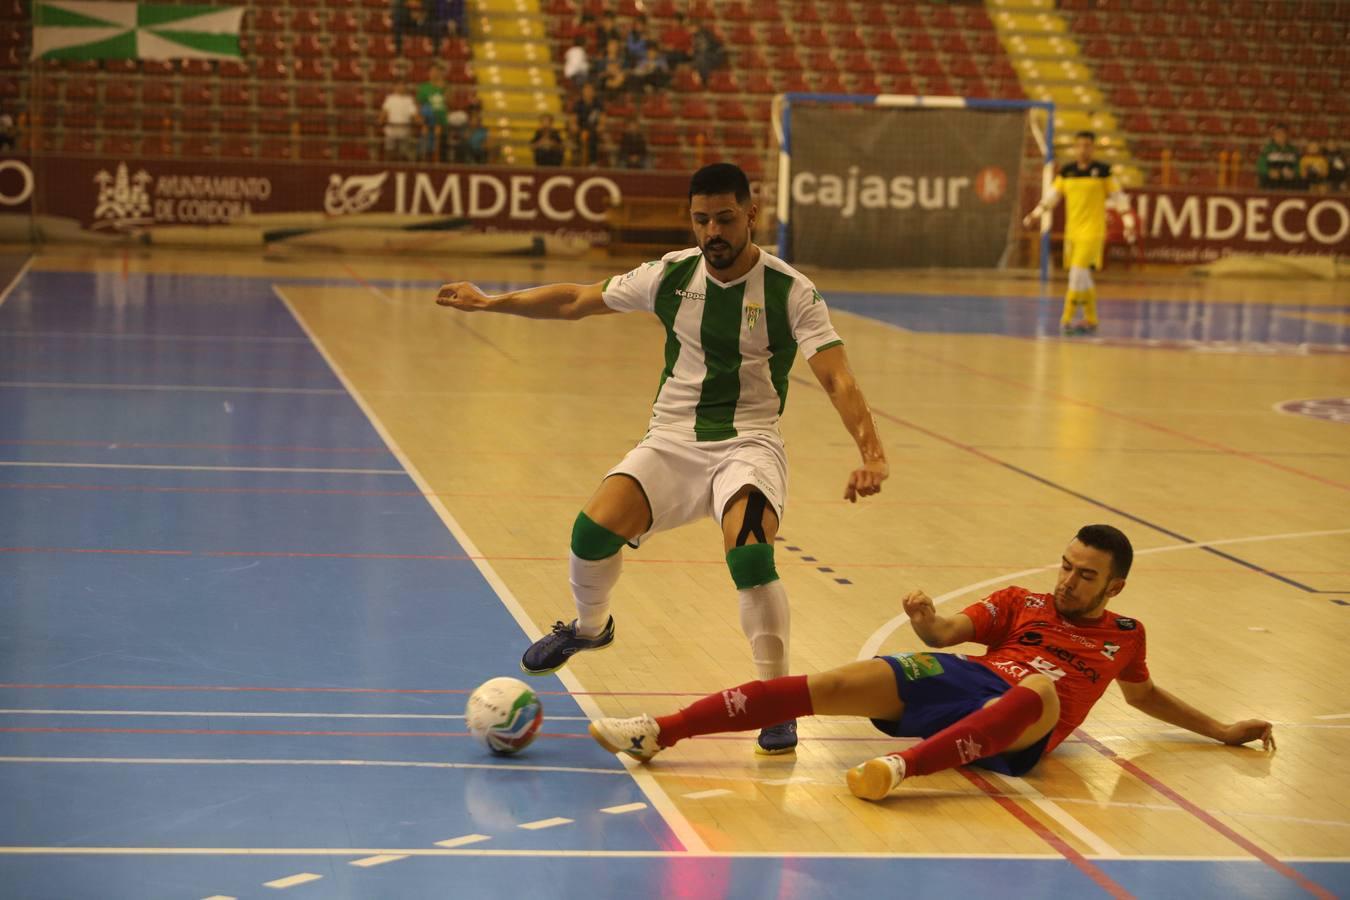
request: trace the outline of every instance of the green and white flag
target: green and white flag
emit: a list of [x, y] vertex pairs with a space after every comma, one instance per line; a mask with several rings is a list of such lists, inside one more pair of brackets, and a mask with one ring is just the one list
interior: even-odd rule
[[32, 59], [240, 59], [239, 32], [245, 8], [240, 6], [176, 5], [125, 2], [90, 2], [86, 0], [34, 0], [32, 16], [33, 26]]

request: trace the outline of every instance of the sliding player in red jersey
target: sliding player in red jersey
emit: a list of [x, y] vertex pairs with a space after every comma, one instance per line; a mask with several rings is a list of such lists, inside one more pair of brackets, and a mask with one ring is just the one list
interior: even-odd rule
[[763, 724], [809, 715], [866, 716], [885, 734], [924, 739], [906, 750], [870, 760], [848, 771], [847, 784], [856, 796], [875, 801], [888, 795], [903, 779], [969, 764], [1011, 775], [1023, 775], [1078, 727], [1111, 681], [1118, 680], [1128, 704], [1155, 718], [1233, 746], [1260, 739], [1265, 749], [1275, 749], [1271, 723], [1256, 718], [1225, 725], [1152, 683], [1147, 665], [1145, 629], [1139, 621], [1110, 611], [1106, 605], [1123, 590], [1134, 554], [1127, 536], [1110, 525], [1083, 527], [1065, 549], [1054, 593], [1037, 593], [1017, 586], [1003, 589], [949, 617], [938, 615], [931, 599], [920, 590], [905, 596], [903, 605], [917, 635], [930, 647], [941, 648], [972, 641], [988, 646], [984, 656], [938, 653], [905, 653], [852, 663], [820, 674], [755, 681], [708, 696], [667, 717], [603, 718], [590, 724], [591, 735], [608, 750], [645, 759], [683, 739], [704, 734], [760, 728]]

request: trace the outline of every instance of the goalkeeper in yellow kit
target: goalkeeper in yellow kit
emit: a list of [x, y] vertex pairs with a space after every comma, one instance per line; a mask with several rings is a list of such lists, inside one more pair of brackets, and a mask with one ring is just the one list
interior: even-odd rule
[[[1106, 235], [1106, 211], [1108, 206], [1121, 212], [1127, 241], [1133, 244], [1137, 220], [1109, 165], [1093, 160], [1095, 133], [1081, 130], [1074, 137], [1074, 161], [1063, 166], [1039, 204], [1022, 221], [1029, 228], [1045, 214], [1053, 210], [1061, 198], [1067, 198], [1066, 222], [1064, 241], [1064, 266], [1068, 271], [1068, 284], [1061, 324], [1064, 334], [1091, 334], [1096, 332], [1098, 324], [1095, 287], [1091, 272], [1101, 268]], [[1083, 312], [1082, 325], [1074, 323], [1079, 306]]]

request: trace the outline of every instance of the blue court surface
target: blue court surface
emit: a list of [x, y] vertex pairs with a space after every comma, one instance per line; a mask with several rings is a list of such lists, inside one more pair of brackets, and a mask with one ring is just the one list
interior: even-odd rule
[[[558, 678], [539, 679], [547, 713], [544, 736], [517, 759], [491, 758], [466, 735], [461, 715], [467, 691], [490, 676], [511, 674], [527, 636], [265, 279], [27, 271], [13, 284], [0, 309], [0, 895], [10, 900], [91, 898], [324, 897], [734, 897], [987, 896], [991, 884], [1016, 885], [1018, 897], [1155, 896], [1216, 898], [1306, 896], [1306, 885], [1251, 857], [1206, 861], [968, 857], [691, 854], [625, 767], [585, 737], [585, 713]], [[852, 295], [837, 305], [908, 327], [1035, 334], [1047, 302], [952, 298], [936, 306]], [[1300, 862], [1291, 867], [1330, 894], [1350, 895], [1350, 866]], [[1270, 340], [1285, 340], [1272, 313]]]

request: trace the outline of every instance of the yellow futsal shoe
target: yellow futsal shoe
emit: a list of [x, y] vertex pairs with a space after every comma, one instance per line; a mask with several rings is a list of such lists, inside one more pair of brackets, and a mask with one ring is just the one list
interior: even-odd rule
[[851, 792], [858, 798], [875, 801], [883, 799], [893, 791], [905, 777], [906, 765], [903, 758], [897, 754], [877, 757], [849, 770], [846, 775], [846, 781]]

